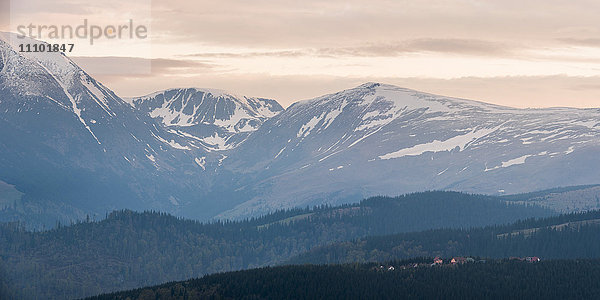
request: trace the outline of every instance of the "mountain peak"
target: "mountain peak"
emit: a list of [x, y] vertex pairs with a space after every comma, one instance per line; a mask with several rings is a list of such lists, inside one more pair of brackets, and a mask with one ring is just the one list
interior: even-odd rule
[[363, 84], [362, 84], [355, 88], [366, 89], [373, 89], [381, 85], [381, 83], [373, 82], [367, 82]]
[[366, 82], [352, 89], [361, 89], [374, 90], [383, 89], [394, 90], [405, 91], [409, 91], [417, 93], [423, 93], [416, 90], [411, 89], [397, 86], [396, 85], [388, 84], [377, 82]]
[[203, 88], [176, 88], [156, 92], [142, 97], [126, 99], [126, 101], [137, 110], [159, 121], [165, 126], [178, 133], [199, 143], [199, 147], [209, 150], [225, 150], [230, 149], [242, 142], [249, 133], [258, 129], [263, 122], [283, 111], [283, 107], [274, 100], [236, 95], [222, 90]]
[[124, 99], [131, 105], [135, 107], [135, 104], [131, 101], [135, 100], [142, 101], [147, 100], [156, 96], [162, 94], [175, 91], [175, 92], [179, 91], [183, 91], [197, 93], [204, 93], [209, 94], [217, 98], [231, 97], [232, 98], [244, 99], [246, 96], [241, 96], [221, 89], [209, 88], [187, 87], [183, 87], [179, 88], [171, 88], [154, 92], [143, 96], [133, 97], [128, 97]]
[[[175, 88], [156, 92], [142, 97], [130, 98], [126, 100], [132, 106], [137, 109], [143, 110], [154, 118], [159, 118], [167, 126], [180, 126], [184, 127], [202, 124], [216, 124], [220, 121], [230, 120], [237, 122], [244, 119], [267, 119], [284, 110], [275, 100], [243, 96], [233, 94], [219, 89], [201, 88]], [[231, 126], [230, 131], [239, 131]]]
[[388, 84], [384, 84], [375, 82], [367, 82], [356, 87], [348, 89], [332, 94], [322, 96], [312, 99], [298, 102], [299, 105], [321, 105], [328, 103], [333, 106], [345, 106], [349, 103], [353, 103], [361, 106], [365, 105], [370, 106], [375, 103], [379, 103], [379, 106], [394, 106], [396, 110], [410, 110], [423, 108], [427, 108], [431, 110], [439, 110], [446, 111], [449, 109], [446, 104], [451, 101], [449, 98], [433, 95], [417, 91]]
[[50, 105], [72, 113], [87, 130], [97, 143], [101, 145], [101, 141], [94, 131], [94, 127], [97, 121], [110, 119], [116, 116], [116, 111], [125, 104], [114, 93], [91, 77], [62, 52], [20, 52], [17, 45], [23, 43], [48, 44], [44, 42], [20, 36], [16, 34], [2, 32], [0, 36], [0, 83], [15, 100], [12, 104], [16, 111], [33, 109], [37, 105], [43, 106]]

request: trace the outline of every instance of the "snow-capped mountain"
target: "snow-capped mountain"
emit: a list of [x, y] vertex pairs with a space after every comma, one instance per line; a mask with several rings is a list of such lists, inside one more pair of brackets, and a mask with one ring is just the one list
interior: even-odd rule
[[208, 151], [220, 151], [234, 148], [242, 142], [252, 132], [258, 129], [264, 121], [280, 113], [283, 109], [280, 104], [273, 100], [234, 95], [221, 90], [207, 89], [185, 88], [187, 89], [172, 89], [155, 93], [142, 97], [125, 99], [136, 109], [157, 119], [173, 133], [188, 139], [191, 143]]
[[186, 139], [166, 131], [151, 118], [138, 113], [106, 87], [95, 80], [62, 53], [19, 53], [17, 43], [42, 43], [31, 39], [17, 39], [15, 35], [2, 33], [0, 40], [0, 180], [15, 185], [24, 195], [22, 204], [18, 205], [18, 214], [41, 214], [67, 218], [127, 207], [144, 209], [152, 207], [168, 211], [177, 209], [178, 205], [191, 194], [198, 196], [205, 185], [202, 175], [205, 171], [195, 162], [205, 151], [193, 148]]
[[235, 162], [232, 158], [224, 167], [258, 174], [252, 182], [243, 182], [240, 186], [252, 199], [221, 215], [227, 217], [251, 215], [274, 209], [317, 204], [357, 201], [364, 197], [379, 194], [393, 195], [415, 191], [446, 189], [480, 193], [499, 194], [523, 192], [561, 186], [597, 183], [600, 179], [600, 110], [563, 108], [545, 109], [516, 109], [472, 101], [438, 96], [387, 85], [368, 83], [356, 88], [294, 104], [285, 111], [268, 121], [242, 145], [232, 153], [231, 157], [245, 156], [253, 158]]
[[388, 85], [370, 83], [337, 93], [295, 103], [284, 111], [276, 101], [234, 95], [221, 91], [205, 89], [172, 89], [124, 101], [81, 69], [62, 53], [19, 53], [14, 36], [0, 33], [0, 186], [10, 190], [11, 203], [0, 197], [0, 220], [26, 220], [53, 225], [57, 219], [69, 220], [122, 208], [162, 210], [182, 216], [204, 220], [214, 217], [236, 218], [261, 214], [276, 209], [327, 203], [355, 202], [372, 195], [396, 195], [410, 192], [439, 189], [495, 194], [525, 192], [561, 186], [600, 183], [600, 109], [517, 109], [460, 99], [438, 96]]

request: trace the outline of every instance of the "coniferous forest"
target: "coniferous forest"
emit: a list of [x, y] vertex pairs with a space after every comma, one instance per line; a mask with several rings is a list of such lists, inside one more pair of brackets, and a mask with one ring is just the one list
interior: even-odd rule
[[339, 242], [316, 248], [291, 259], [288, 263], [300, 264], [309, 263], [315, 264], [332, 263], [373, 262], [402, 259], [423, 256], [477, 256], [491, 258], [499, 258], [537, 256], [546, 259], [557, 259], [600, 258], [600, 212], [596, 211], [586, 213], [563, 215], [557, 217], [538, 220], [526, 220], [507, 226], [492, 226], [483, 228], [463, 229], [441, 229], [382, 236], [368, 237], [350, 241]]
[[[426, 264], [405, 268], [400, 267], [431, 260], [395, 261], [385, 264], [386, 270], [380, 270], [379, 264], [315, 265], [287, 266], [271, 268], [266, 268], [211, 275], [198, 279], [94, 297], [98, 300], [111, 299], [287, 299], [561, 299], [595, 299], [600, 293], [600, 283], [597, 279], [600, 274], [600, 260], [547, 261], [535, 263], [503, 260], [489, 260], [484, 263], [474, 263], [452, 266], [430, 266]], [[395, 270], [388, 270], [392, 266]]]
[[62, 225], [49, 231], [29, 232], [17, 224], [0, 225], [0, 252], [1, 262], [8, 275], [2, 278], [2, 283], [25, 298], [74, 298], [94, 295], [104, 292], [127, 289], [201, 276], [206, 274], [279, 264], [316, 247], [339, 241], [349, 241], [361, 237], [419, 231], [438, 228], [466, 228], [509, 223], [523, 218], [551, 216], [553, 212], [541, 208], [507, 204], [497, 198], [449, 192], [431, 192], [408, 195], [394, 198], [378, 197], [367, 199], [358, 204], [338, 207], [321, 207], [283, 211], [246, 221], [205, 223], [179, 219], [164, 213], [120, 211], [111, 214], [101, 221], [86, 220], [68, 226]]
[[[277, 212], [263, 217], [236, 222], [203, 223], [180, 219], [163, 213], [149, 212], [116, 211], [100, 221], [87, 220], [41, 232], [29, 232], [17, 223], [0, 225], [0, 291], [2, 298], [76, 298], [203, 276], [207, 274], [285, 264], [382, 262], [409, 258], [458, 255], [497, 258], [516, 256], [539, 256], [543, 258], [600, 258], [600, 225], [600, 211], [557, 216], [552, 212], [538, 207], [509, 204], [493, 197], [447, 192], [428, 192], [392, 198], [378, 197], [367, 199], [358, 204], [335, 207], [326, 206]], [[216, 287], [214, 298], [231, 297]], [[366, 277], [359, 267], [360, 272], [350, 276]], [[254, 272], [266, 272], [272, 269], [262, 269]], [[258, 298], [272, 296], [259, 294]], [[352, 271], [344, 266], [343, 271]]]

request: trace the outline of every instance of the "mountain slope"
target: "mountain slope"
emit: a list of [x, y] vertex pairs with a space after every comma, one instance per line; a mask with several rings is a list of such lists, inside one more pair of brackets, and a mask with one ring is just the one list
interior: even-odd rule
[[[65, 221], [83, 217], [87, 214], [101, 213], [113, 209], [126, 207], [136, 209], [154, 208], [169, 211], [176, 211], [179, 199], [189, 199], [191, 193], [197, 196], [206, 183], [201, 174], [205, 171], [193, 162], [204, 151], [199, 149], [193, 153], [187, 140], [168, 132], [155, 124], [154, 120], [136, 112], [110, 90], [92, 78], [62, 53], [19, 53], [15, 43], [20, 41], [13, 35], [3, 33], [0, 37], [0, 138], [0, 180], [15, 186], [23, 194], [23, 205], [16, 210], [0, 212], [3, 220], [24, 219], [44, 224], [54, 224], [57, 218]], [[28, 39], [20, 42], [42, 43]], [[195, 178], [188, 174], [197, 174]]]
[[539, 206], [551, 209], [558, 212], [584, 212], [584, 211], [600, 209], [600, 185], [592, 185], [590, 186], [585, 186], [562, 188], [539, 192], [514, 195], [508, 195], [503, 198], [514, 203], [516, 203]]
[[[388, 85], [373, 83], [294, 104], [285, 110], [273, 100], [232, 95], [222, 91], [206, 89], [172, 89], [124, 101], [76, 65], [62, 53], [19, 53], [13, 34], [0, 34], [0, 181], [15, 188], [7, 199], [0, 199], [0, 220], [31, 220], [51, 225], [58, 219], [66, 221], [119, 208], [154, 209], [203, 220], [214, 218], [239, 218], [258, 215], [278, 209], [312, 205], [356, 202], [373, 195], [394, 195], [427, 190], [452, 190], [501, 195], [572, 185], [597, 184], [600, 179], [600, 109], [517, 109], [434, 95]], [[584, 210], [600, 204], [584, 202], [575, 209]], [[552, 203], [554, 208], [569, 212], [571, 208]]]
[[[369, 83], [356, 88], [294, 104], [282, 113], [267, 121], [239, 147], [234, 150], [224, 167], [229, 170], [253, 175], [252, 181], [241, 181], [238, 188], [249, 195], [254, 195], [252, 199], [221, 215], [227, 217], [250, 215], [277, 208], [308, 205], [325, 202], [336, 203], [356, 201], [362, 197], [380, 194], [400, 194], [408, 191], [445, 189], [494, 194], [517, 193], [568, 185], [595, 184], [600, 178], [600, 156], [596, 155], [600, 149], [600, 110], [563, 108], [541, 109], [515, 109], [466, 100], [442, 97], [387, 85]], [[243, 160], [233, 158], [244, 156]]]
[[133, 107], [146, 114], [161, 121], [167, 127], [172, 128], [173, 132], [185, 138], [189, 138], [191, 142], [209, 151], [227, 150], [233, 148], [243, 141], [249, 134], [259, 128], [264, 121], [284, 110], [275, 100], [232, 95], [220, 90], [187, 88], [189, 89], [173, 89], [159, 92], [143, 97], [126, 99]]
[[[227, 190], [232, 174], [217, 171], [228, 155], [225, 150], [233, 148], [242, 142], [266, 120], [284, 109], [274, 100], [237, 96], [214, 90], [187, 89], [163, 91], [149, 96], [124, 101], [80, 68], [64, 54], [56, 52], [34, 53], [20, 53], [17, 46], [22, 43], [39, 44], [43, 42], [26, 38], [22, 39], [11, 33], [0, 33], [0, 158], [0, 181], [17, 189], [10, 198], [0, 199], [0, 221], [24, 220], [37, 227], [52, 226], [59, 220], [66, 222], [123, 208], [140, 210], [153, 209], [199, 219], [207, 219], [232, 206]], [[187, 210], [191, 206], [200, 208], [193, 211]], [[12, 199], [21, 192], [19, 199]]]

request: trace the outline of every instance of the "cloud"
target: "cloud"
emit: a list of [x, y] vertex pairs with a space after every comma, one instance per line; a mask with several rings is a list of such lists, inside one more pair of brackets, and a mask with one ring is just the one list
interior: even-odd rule
[[[50, 1], [40, 0], [7, 0], [11, 2], [12, 2], [12, 8], [14, 13], [26, 13], [29, 15], [35, 15], [42, 14], [44, 15], [53, 14], [88, 15], [93, 14], [94, 8], [90, 3], [80, 0], [56, 0]], [[8, 1], [6, 0], [0, 0], [3, 1]]]
[[3, 31], [7, 31], [9, 27], [10, 19], [10, 0], [0, 0], [0, 30]]
[[515, 42], [519, 44], [531, 43], [537, 45], [549, 42], [569, 32], [569, 37], [582, 38], [585, 33], [573, 29], [580, 28], [597, 28], [597, 12], [600, 8], [600, 2], [592, 0], [576, 0], [572, 1], [544, 0], [518, 1], [514, 0], [480, 1], [461, 0], [431, 1], [407, 0], [403, 1], [385, 0], [362, 1], [354, 0], [334, 0], [328, 1], [306, 0], [259, 0], [255, 1], [235, 0], [212, 1], [154, 0], [153, 5], [153, 29], [160, 33], [165, 42], [187, 43], [197, 40], [199, 44], [246, 48], [282, 48], [286, 49], [346, 47], [360, 43], [378, 43], [391, 40], [438, 39], [467, 39]]
[[308, 50], [285, 50], [281, 51], [264, 51], [236, 52], [238, 53], [230, 52], [214, 52], [200, 53], [185, 55], [187, 57], [217, 58], [242, 58], [265, 57], [290, 57], [305, 56], [312, 51]]
[[577, 46], [596, 47], [600, 47], [600, 38], [560, 38], [559, 41], [566, 44], [571, 45]]
[[192, 74], [200, 72], [205, 72], [216, 67], [215, 65], [208, 63], [195, 60], [159, 59], [151, 59], [132, 57], [72, 57], [70, 58], [90, 74], [99, 75], [109, 75], [112, 77], [144, 77], [153, 76], [153, 74], [172, 75], [177, 75]]
[[481, 40], [459, 39], [430, 39], [421, 39], [409, 40], [392, 43], [383, 43], [363, 45], [352, 47], [312, 48], [272, 51], [225, 52], [215, 52], [199, 53], [188, 55], [192, 57], [213, 58], [244, 58], [267, 57], [294, 57], [305, 56], [328, 57], [392, 57], [417, 53], [437, 53], [457, 55], [500, 56], [513, 56], [520, 48], [499, 43]]
[[[1, 1], [8, 1], [12, 2], [12, 6], [13, 12], [21, 14], [27, 14], [28, 17], [35, 16], [29, 20], [33, 22], [41, 15], [47, 16], [58, 15], [64, 16], [69, 15], [79, 17], [100, 16], [104, 15], [103, 19], [110, 18], [114, 18], [116, 14], [126, 14], [132, 16], [138, 12], [130, 10], [133, 7], [143, 10], [150, 10], [152, 5], [151, 0], [131, 0], [126, 2], [115, 0], [92, 1], [82, 0], [55, 0], [51, 1], [43, 0], [0, 0]], [[105, 12], [111, 12], [110, 16], [106, 15]], [[61, 22], [65, 20], [55, 20]], [[14, 16], [19, 18], [23, 16]]]
[[441, 39], [429, 38], [427, 39], [417, 39], [394, 43], [389, 43], [375, 44], [357, 47], [335, 48], [321, 48], [316, 51], [317, 54], [329, 56], [359, 56], [363, 57], [368, 56], [391, 57], [413, 53], [420, 53], [424, 52], [448, 54], [493, 56], [510, 54], [514, 50], [513, 47], [498, 43], [480, 40], [464, 39]]

